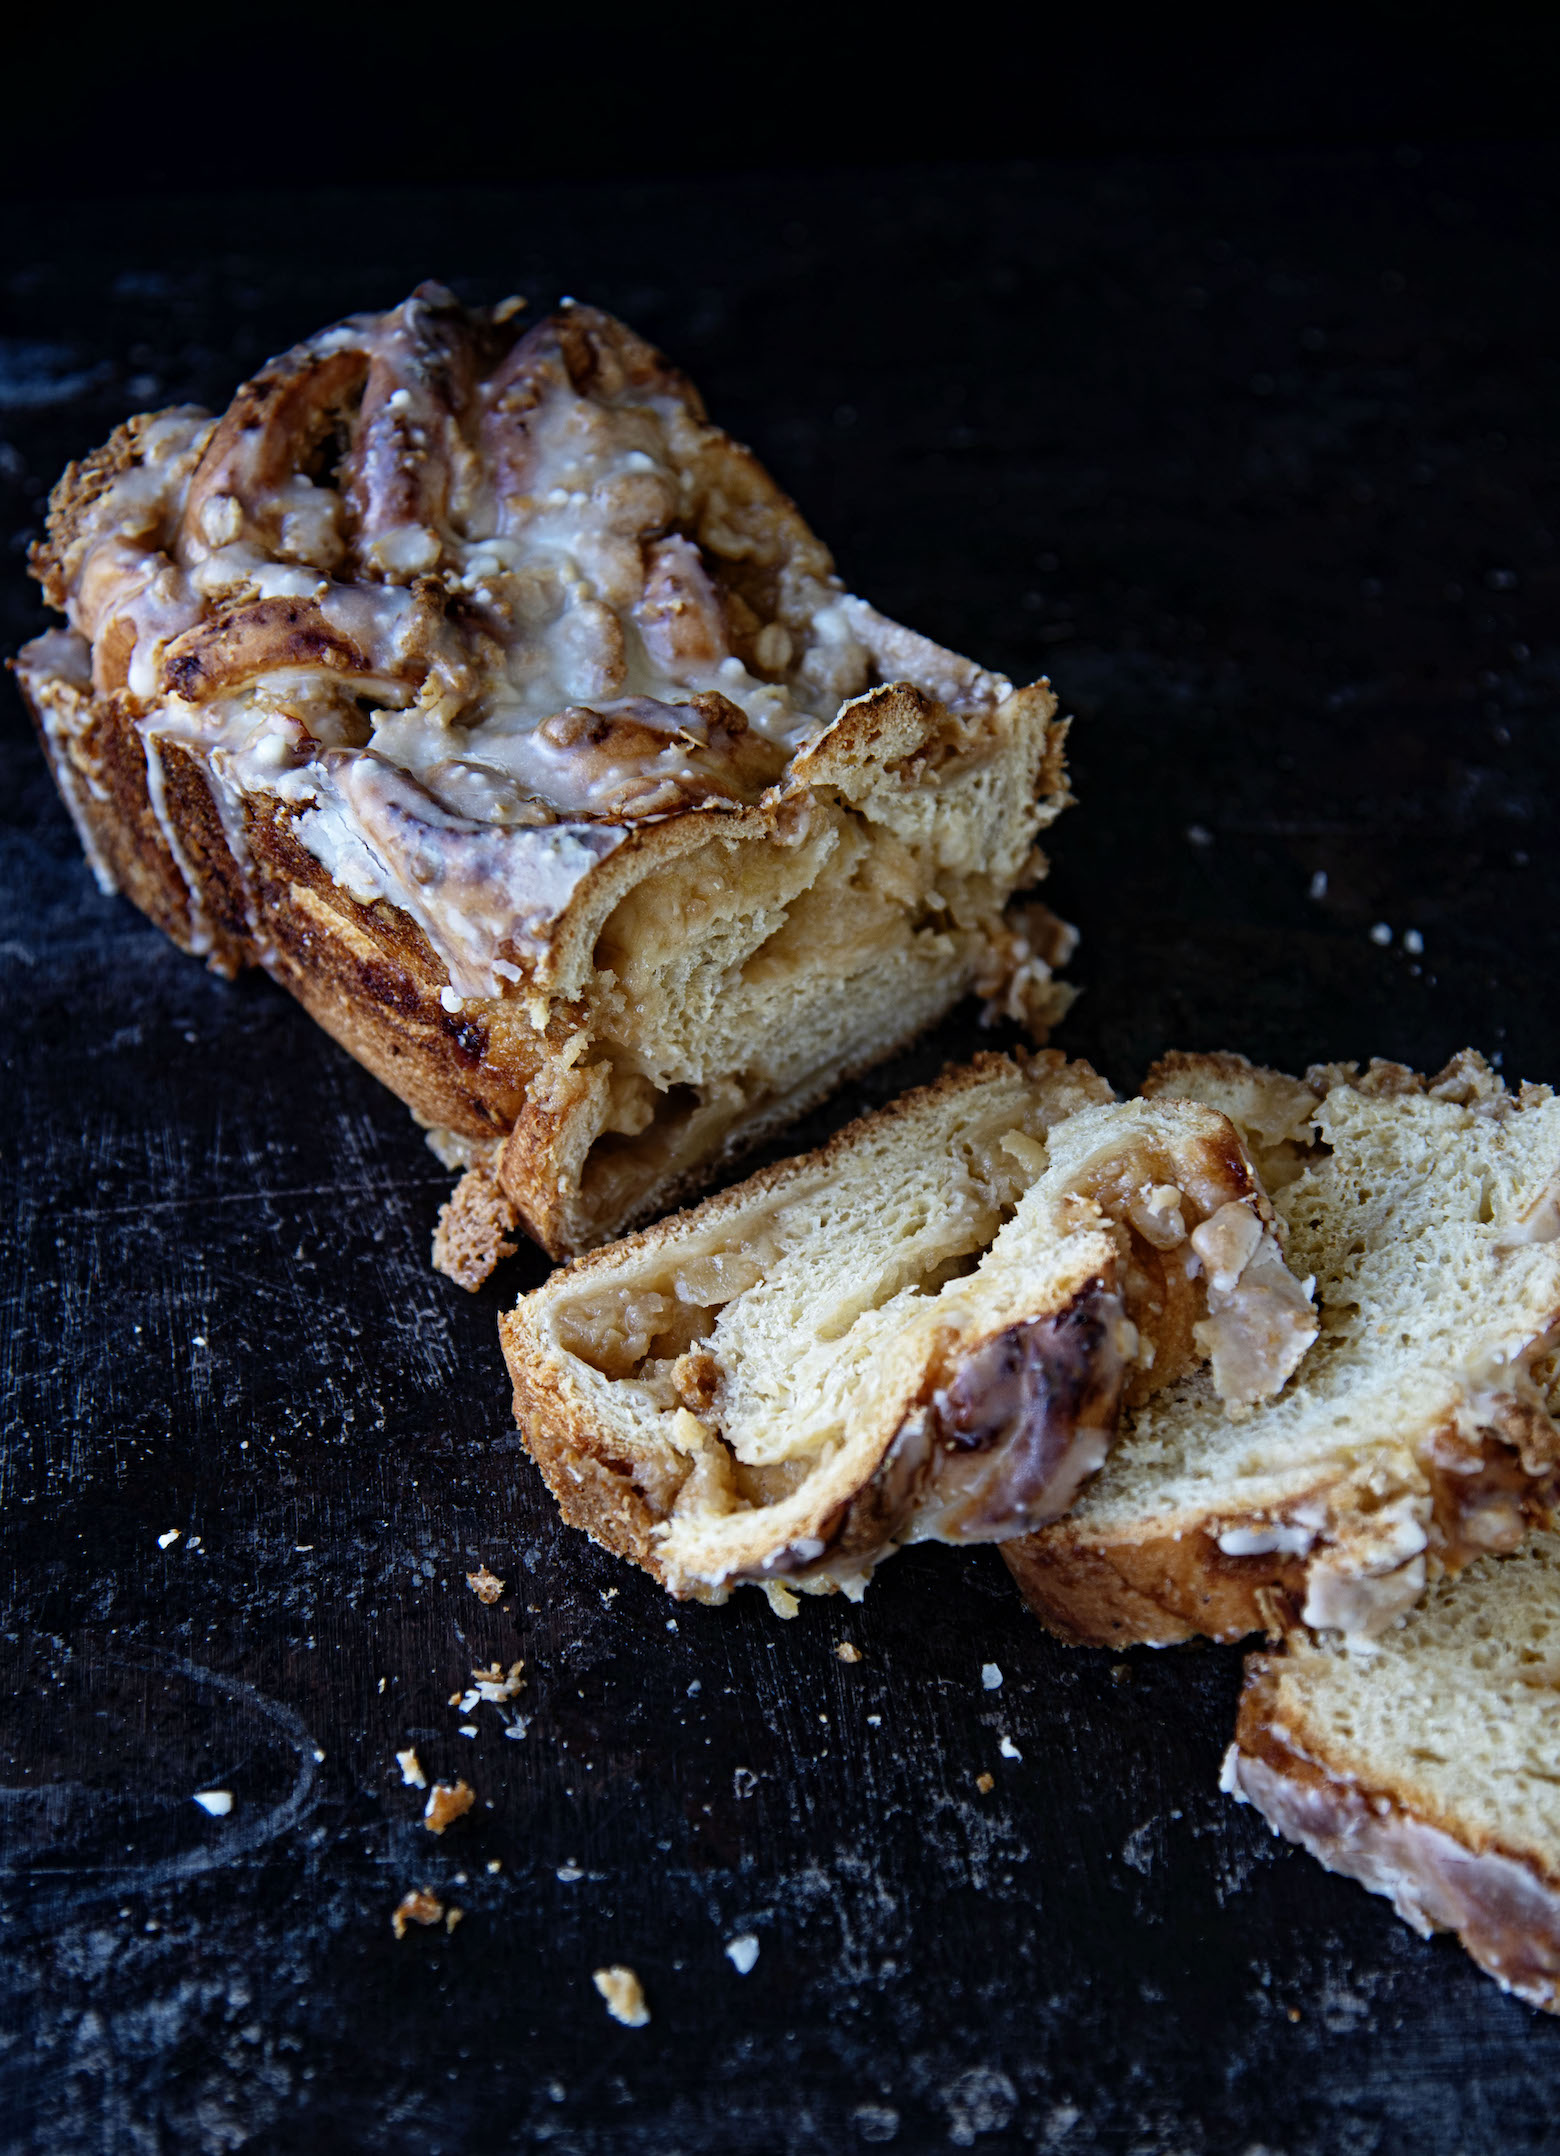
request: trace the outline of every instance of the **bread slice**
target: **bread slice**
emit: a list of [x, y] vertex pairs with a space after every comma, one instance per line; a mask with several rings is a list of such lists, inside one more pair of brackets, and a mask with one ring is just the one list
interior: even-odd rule
[[1560, 1492], [1560, 1436], [1547, 1404], [1560, 1316], [1560, 1104], [1544, 1086], [1511, 1091], [1469, 1050], [1428, 1081], [1394, 1064], [1319, 1067], [1299, 1082], [1232, 1057], [1170, 1056], [1143, 1088], [1155, 1102], [1194, 1098], [1224, 1111], [1243, 1133], [1270, 1193], [1293, 1270], [1316, 1281], [1321, 1337], [1283, 1393], [1238, 1425], [1228, 1418], [1203, 1374], [1193, 1372], [1128, 1415], [1108, 1468], [1066, 1520], [1003, 1552], [1031, 1606], [1064, 1636], [1093, 1643], [1170, 1642], [1199, 1632], [1227, 1640], [1295, 1618], [1368, 1641], [1413, 1606], [1429, 1578], [1487, 1552], [1510, 1550], [1553, 1515]]
[[1476, 1560], [1457, 1580], [1444, 1579], [1368, 1657], [1296, 1634], [1281, 1653], [1250, 1657], [1235, 1739], [1225, 1761], [1222, 1786], [1327, 1865], [1385, 1896], [1415, 1930], [1449, 1929], [1501, 1986], [1552, 2012], [1560, 2008], [1560, 1536], [1540, 1534], [1513, 1556]]
[[786, 1610], [792, 1588], [856, 1593], [884, 1554], [908, 1540], [998, 1541], [1058, 1514], [1106, 1456], [1122, 1400], [1143, 1397], [1207, 1356], [1223, 1393], [1239, 1409], [1281, 1385], [1316, 1331], [1313, 1311], [1277, 1253], [1272, 1215], [1230, 1121], [1192, 1101], [1118, 1103], [1090, 1066], [1047, 1053], [1024, 1064], [989, 1055], [849, 1126], [830, 1143], [575, 1264], [520, 1301], [500, 1322], [520, 1428], [566, 1518], [682, 1595], [720, 1601], [736, 1583], [767, 1584]]
[[1065, 804], [1061, 727], [1046, 683], [1020, 688], [887, 619], [842, 589], [827, 552], [751, 454], [708, 421], [693, 385], [620, 322], [573, 303], [520, 337], [516, 303], [473, 313], [431, 284], [388, 313], [338, 323], [264, 367], [217, 420], [190, 406], [132, 419], [58, 483], [34, 570], [69, 624], [28, 644], [15, 669], [96, 872], [220, 971], [263, 965], [433, 1129], [439, 1150], [474, 1173], [440, 1244], [447, 1267], [474, 1285], [516, 1223], [556, 1255], [579, 1251], [669, 1203], [726, 1157], [919, 1032], [975, 985], [1042, 1025], [1058, 1010], [1055, 923], [1003, 915], [1012, 892], [1044, 871], [1034, 840]]

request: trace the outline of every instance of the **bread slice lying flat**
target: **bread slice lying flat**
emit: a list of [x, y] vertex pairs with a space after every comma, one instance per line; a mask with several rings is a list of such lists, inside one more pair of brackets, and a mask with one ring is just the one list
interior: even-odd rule
[[1467, 1051], [1428, 1082], [1396, 1065], [1316, 1069], [1302, 1083], [1228, 1057], [1169, 1057], [1143, 1089], [1158, 1103], [1193, 1098], [1223, 1109], [1244, 1133], [1283, 1227], [1289, 1265], [1315, 1281], [1322, 1333], [1284, 1392], [1236, 1424], [1197, 1371], [1127, 1414], [1109, 1465], [1067, 1519], [1003, 1552], [1031, 1606], [1065, 1636], [1094, 1643], [1166, 1642], [1201, 1633], [1227, 1639], [1296, 1619], [1368, 1642], [1416, 1602], [1429, 1577], [1491, 1551], [1509, 1551], [1553, 1515], [1560, 1492], [1560, 1435], [1546, 1405], [1560, 1317], [1560, 1105], [1543, 1087], [1510, 1093], [1479, 1056]]
[[1224, 1763], [1223, 1786], [1329, 1867], [1390, 1898], [1399, 1915], [1423, 1935], [1447, 1928], [1503, 1987], [1552, 2012], [1560, 2007], [1560, 1537], [1543, 1533], [1512, 1557], [1479, 1559], [1457, 1579], [1443, 1579], [1368, 1658], [1296, 1635], [1282, 1653], [1250, 1657], [1234, 1743]]
[[439, 1263], [474, 1286], [517, 1224], [555, 1255], [576, 1252], [669, 1205], [713, 1166], [933, 1022], [973, 986], [1041, 1026], [1057, 1009], [1055, 923], [1002, 915], [1011, 894], [1044, 871], [1033, 842], [1067, 801], [1054, 699], [1044, 682], [1023, 689], [887, 619], [842, 589], [827, 552], [751, 454], [708, 421], [695, 388], [628, 328], [573, 304], [523, 334], [516, 304], [474, 313], [426, 285], [396, 309], [339, 323], [266, 365], [217, 420], [192, 406], [133, 418], [58, 483], [34, 571], [69, 623], [26, 646], [16, 672], [98, 877], [222, 972], [261, 964], [429, 1124], [445, 1161], [471, 1169], [438, 1243]]
[[883, 1555], [907, 1540], [1002, 1541], [1062, 1512], [1106, 1456], [1121, 1408], [1210, 1357], [1214, 1382], [1238, 1413], [1282, 1384], [1316, 1331], [1312, 1307], [1279, 1256], [1271, 1211], [1229, 1119], [1189, 1100], [1118, 1103], [1090, 1067], [1048, 1054], [1023, 1065], [991, 1055], [847, 1127], [825, 1149], [762, 1173], [690, 1211], [583, 1259], [522, 1300], [500, 1323], [522, 1435], [568, 1520], [646, 1568], [676, 1594], [720, 1601], [739, 1582], [812, 1589], [856, 1591]]

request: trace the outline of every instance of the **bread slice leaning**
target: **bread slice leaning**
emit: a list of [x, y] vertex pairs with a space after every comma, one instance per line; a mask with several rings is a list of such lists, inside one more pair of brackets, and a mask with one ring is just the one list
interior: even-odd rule
[[192, 406], [133, 418], [59, 481], [33, 569], [66, 622], [23, 649], [15, 673], [97, 876], [219, 971], [262, 965], [430, 1126], [441, 1158], [468, 1171], [436, 1246], [436, 1263], [475, 1287], [519, 1226], [556, 1256], [577, 1252], [676, 1202], [733, 1154], [939, 1019], [972, 986], [1042, 1028], [1067, 1000], [1050, 974], [1066, 940], [1040, 911], [1005, 917], [1009, 898], [1045, 871], [1034, 841], [1067, 802], [1057, 708], [1047, 684], [1015, 685], [885, 617], [841, 586], [827, 551], [753, 455], [711, 422], [689, 380], [610, 315], [571, 303], [523, 333], [518, 303], [474, 311], [428, 284], [394, 309], [337, 323], [267, 364], [218, 419]]
[[1237, 1425], [1198, 1371], [1127, 1413], [1109, 1465], [1066, 1519], [1003, 1552], [1032, 1608], [1064, 1636], [1099, 1644], [1174, 1641], [1199, 1632], [1227, 1640], [1299, 1620], [1368, 1642], [1416, 1602], [1429, 1578], [1488, 1552], [1509, 1551], [1550, 1520], [1560, 1499], [1560, 1437], [1546, 1401], [1560, 1326], [1560, 1105], [1547, 1088], [1525, 1085], [1514, 1095], [1471, 1050], [1429, 1081], [1391, 1064], [1317, 1068], [1302, 1082], [1228, 1056], [1170, 1056], [1143, 1088], [1159, 1105], [1192, 1098], [1223, 1110], [1243, 1133], [1272, 1197], [1293, 1270], [1316, 1281], [1321, 1336], [1286, 1388]]
[[1546, 1532], [1509, 1557], [1479, 1559], [1457, 1578], [1444, 1578], [1368, 1657], [1297, 1633], [1280, 1653], [1250, 1657], [1234, 1743], [1225, 1759], [1222, 1786], [1327, 1865], [1385, 1896], [1417, 1932], [1448, 1929], [1503, 1987], [1552, 2012], [1560, 2008], [1560, 1537]]
[[734, 1584], [761, 1583], [788, 1610], [791, 1588], [857, 1591], [883, 1555], [907, 1540], [1001, 1541], [1061, 1512], [1107, 1455], [1123, 1399], [1141, 1398], [1201, 1360], [1238, 1410], [1281, 1385], [1316, 1331], [1313, 1310], [1278, 1254], [1272, 1213], [1229, 1119], [1192, 1101], [1118, 1103], [1090, 1066], [1047, 1054], [1023, 1064], [989, 1055], [849, 1126], [821, 1151], [780, 1165], [690, 1211], [583, 1259], [525, 1298], [500, 1323], [521, 1432], [566, 1517], [682, 1595], [722, 1601]]

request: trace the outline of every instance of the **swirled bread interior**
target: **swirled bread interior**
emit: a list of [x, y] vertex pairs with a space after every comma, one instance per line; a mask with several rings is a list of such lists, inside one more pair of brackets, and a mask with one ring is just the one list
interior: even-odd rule
[[350, 318], [269, 363], [218, 419], [190, 407], [134, 418], [60, 481], [34, 569], [69, 625], [29, 644], [16, 663], [63, 793], [101, 876], [221, 970], [264, 964], [429, 1124], [445, 1157], [465, 1155], [475, 1176], [441, 1238], [440, 1261], [473, 1286], [517, 1222], [557, 1254], [585, 1248], [707, 1174], [713, 1163], [916, 1033], [973, 985], [1042, 1025], [1059, 1007], [1051, 926], [1002, 916], [1012, 891], [1044, 868], [1033, 841], [1066, 800], [1054, 700], [938, 647], [843, 590], [827, 552], [752, 455], [710, 422], [692, 384], [618, 321], [572, 303], [522, 336], [518, 303], [472, 312], [431, 284], [388, 313]]
[[1379, 1634], [1416, 1601], [1429, 1578], [1487, 1552], [1511, 1550], [1552, 1515], [1560, 1490], [1560, 1439], [1547, 1400], [1560, 1321], [1560, 1104], [1544, 1086], [1512, 1091], [1470, 1050], [1430, 1081], [1392, 1064], [1317, 1068], [1302, 1083], [1232, 1057], [1169, 1057], [1144, 1088], [1154, 1100], [1197, 1099], [1222, 1109], [1242, 1129], [1271, 1193], [1292, 1270], [1315, 1281], [1322, 1330], [1286, 1390], [1234, 1424], [1198, 1371], [1128, 1413], [1109, 1465], [1066, 1520], [1004, 1551], [1028, 1600], [1058, 1630], [1097, 1643], [1177, 1640], [1199, 1631], [1228, 1639], [1292, 1616], [1363, 1642]]
[[501, 1323], [521, 1431], [568, 1519], [644, 1566], [676, 1593], [720, 1600], [734, 1583], [856, 1591], [884, 1554], [906, 1540], [999, 1541], [1058, 1514], [1106, 1456], [1122, 1401], [1145, 1397], [1204, 1359], [1236, 1412], [1282, 1384], [1316, 1330], [1309, 1302], [1278, 1256], [1272, 1213], [1229, 1119], [1192, 1101], [1118, 1103], [1090, 1067], [1049, 1054], [1026, 1066], [990, 1056], [850, 1126], [829, 1145], [583, 1260], [527, 1297]]
[[1368, 1656], [1298, 1633], [1282, 1653], [1251, 1657], [1235, 1740], [1225, 1763], [1223, 1786], [1328, 1865], [1392, 1900], [1398, 1914], [1422, 1934], [1449, 1928], [1502, 1986], [1553, 2012], [1560, 2008], [1560, 1539], [1544, 1532], [1512, 1556], [1479, 1559], [1457, 1578], [1444, 1578]]

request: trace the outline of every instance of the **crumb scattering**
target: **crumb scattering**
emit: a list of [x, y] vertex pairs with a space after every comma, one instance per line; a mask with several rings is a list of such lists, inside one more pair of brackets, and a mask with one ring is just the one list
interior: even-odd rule
[[487, 1669], [472, 1669], [472, 1685], [478, 1699], [497, 1704], [507, 1702], [525, 1688], [526, 1681], [523, 1675], [524, 1663], [518, 1659], [510, 1664], [506, 1674], [502, 1664], [495, 1660]]
[[408, 1890], [392, 1913], [391, 1922], [395, 1937], [399, 1940], [405, 1937], [408, 1923], [412, 1922], [425, 1927], [436, 1925], [444, 1916], [444, 1906], [430, 1888]]
[[481, 1602], [488, 1606], [496, 1603], [504, 1591], [505, 1582], [490, 1571], [485, 1562], [481, 1561], [476, 1571], [465, 1574], [468, 1586]]
[[593, 1983], [606, 2004], [610, 2016], [625, 2027], [640, 2027], [649, 2023], [650, 2016], [641, 1982], [634, 1970], [624, 1965], [612, 1965], [593, 1972]]
[[989, 1794], [995, 1786], [994, 1777], [988, 1770], [978, 1775], [976, 1779], [976, 1788], [983, 1794]]
[[841, 1641], [835, 1649], [838, 1658], [843, 1662], [849, 1664], [859, 1663], [863, 1659], [860, 1649], [849, 1641]]
[[426, 1776], [414, 1747], [396, 1752], [395, 1756], [402, 1773], [403, 1786], [422, 1788], [427, 1788]]
[[423, 1820], [426, 1829], [436, 1835], [442, 1835], [448, 1827], [472, 1808], [475, 1802], [474, 1792], [464, 1779], [457, 1779], [454, 1783], [436, 1782], [430, 1790]]

